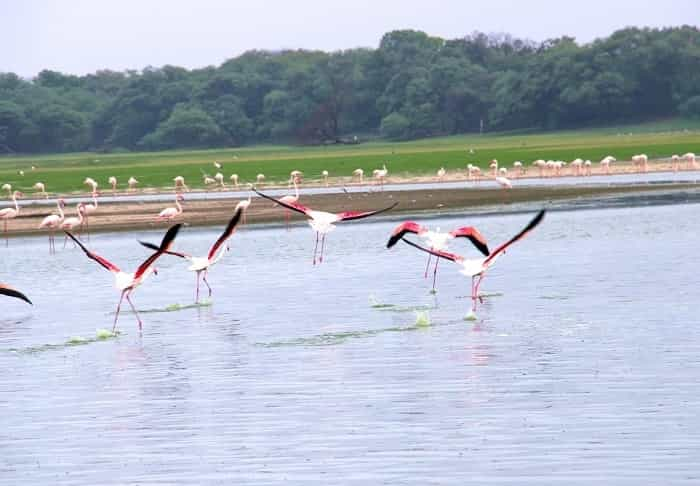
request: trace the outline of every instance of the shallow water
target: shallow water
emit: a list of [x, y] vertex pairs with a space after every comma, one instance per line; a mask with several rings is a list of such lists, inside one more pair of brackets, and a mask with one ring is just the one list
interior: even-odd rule
[[[194, 301], [194, 277], [177, 258], [162, 258], [154, 275], [133, 294], [137, 309], [147, 310], [141, 335], [131, 312], [120, 316], [118, 336], [97, 339], [97, 329], [110, 328], [118, 297], [110, 274], [70, 246], [49, 259], [44, 238], [16, 238], [10, 249], [0, 248], [0, 278], [29, 294], [35, 307], [3, 298], [0, 327], [0, 484], [63, 484], [392, 484], [577, 483], [601, 480], [616, 484], [700, 482], [700, 330], [697, 324], [700, 222], [697, 203], [660, 206], [550, 212], [541, 226], [501, 258], [481, 286], [486, 296], [475, 321], [467, 321], [469, 284], [452, 263], [440, 262], [437, 295], [430, 295], [431, 279], [423, 279], [426, 258], [405, 244], [388, 251], [383, 247], [396, 220], [343, 224], [328, 236], [326, 260], [315, 268], [311, 263], [313, 237], [309, 227], [241, 229], [231, 241], [231, 252], [209, 273], [214, 292], [210, 305], [176, 309]], [[135, 239], [159, 240], [159, 232], [142, 232], [93, 235], [90, 247], [130, 271], [148, 255]], [[428, 224], [446, 229], [467, 224], [478, 225], [493, 246], [520, 230], [531, 214], [429, 219]], [[177, 247], [201, 255], [218, 236], [217, 229], [186, 229], [178, 236]], [[476, 255], [466, 242], [456, 241], [451, 250]]]

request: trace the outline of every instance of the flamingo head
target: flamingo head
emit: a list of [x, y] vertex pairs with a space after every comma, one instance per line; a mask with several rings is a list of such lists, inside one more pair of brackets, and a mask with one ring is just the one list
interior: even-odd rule
[[179, 201], [183, 201], [185, 200], [182, 194], [178, 193], [176, 197], [176, 200]]
[[158, 275], [158, 271], [156, 267], [153, 267], [152, 272], [153, 274], [157, 276]]
[[13, 195], [16, 198], [22, 197], [25, 195], [20, 191], [15, 191]]

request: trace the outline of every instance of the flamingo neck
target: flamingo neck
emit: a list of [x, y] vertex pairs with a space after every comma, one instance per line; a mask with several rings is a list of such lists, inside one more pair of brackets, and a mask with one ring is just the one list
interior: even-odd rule
[[64, 220], [65, 216], [64, 215], [63, 209], [60, 203], [57, 203], [57, 205], [59, 213], [60, 217], [59, 215], [61, 221]]

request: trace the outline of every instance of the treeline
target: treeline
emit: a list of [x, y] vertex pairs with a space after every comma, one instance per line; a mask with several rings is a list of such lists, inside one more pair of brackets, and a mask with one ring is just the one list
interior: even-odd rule
[[45, 70], [29, 82], [11, 73], [0, 74], [0, 153], [96, 150], [155, 150], [159, 149], [234, 146], [263, 142], [326, 143], [352, 141], [354, 135], [407, 139], [443, 134], [533, 128], [551, 129], [650, 119], [677, 115], [700, 116], [700, 33], [695, 26], [663, 29], [625, 29], [589, 44], [579, 45], [567, 37], [536, 43], [513, 38], [475, 33], [460, 39], [446, 40], [417, 31], [397, 31], [386, 33], [377, 49], [354, 49], [330, 53], [315, 51], [250, 51], [217, 67], [189, 70], [172, 66], [124, 72], [103, 71], [81, 77]]

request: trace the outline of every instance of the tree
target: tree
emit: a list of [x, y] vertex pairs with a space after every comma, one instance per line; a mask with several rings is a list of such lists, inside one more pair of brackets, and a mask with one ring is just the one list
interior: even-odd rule
[[221, 130], [211, 116], [198, 107], [181, 103], [176, 105], [169, 117], [157, 126], [156, 131], [143, 137], [139, 144], [148, 148], [172, 148], [179, 147], [196, 148], [221, 145], [224, 139]]

